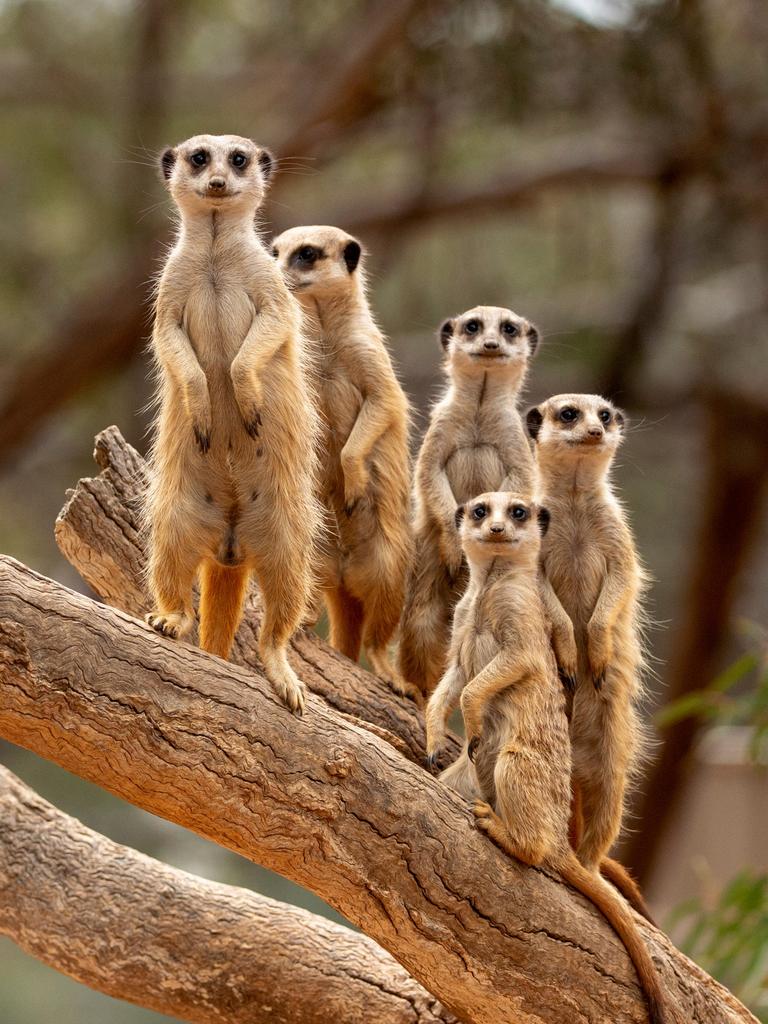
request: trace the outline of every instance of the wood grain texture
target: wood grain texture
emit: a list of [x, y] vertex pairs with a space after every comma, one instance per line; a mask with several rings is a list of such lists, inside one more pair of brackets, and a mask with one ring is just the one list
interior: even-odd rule
[[0, 932], [46, 964], [99, 991], [196, 1024], [365, 1024], [373, 1019], [382, 1024], [449, 1024], [456, 1021], [381, 948], [364, 936], [308, 912], [246, 890], [203, 880], [106, 839], [53, 807], [7, 770], [0, 767]]
[[[469, 810], [459, 798], [383, 740], [345, 718], [311, 693], [304, 718], [294, 718], [259, 674], [212, 657], [188, 645], [162, 640], [143, 624], [70, 591], [9, 558], [0, 558], [0, 734], [130, 801], [275, 870], [319, 895], [383, 946], [447, 1008], [469, 1024], [607, 1022], [641, 1024], [647, 1020], [644, 1004], [624, 949], [595, 910], [548, 872], [525, 868], [505, 856], [474, 828]], [[638, 919], [680, 1024], [755, 1021], [737, 1000], [675, 950], [664, 936]]]

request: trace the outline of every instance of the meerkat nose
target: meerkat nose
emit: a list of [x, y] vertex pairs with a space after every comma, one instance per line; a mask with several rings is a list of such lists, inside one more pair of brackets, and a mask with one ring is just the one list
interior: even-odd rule
[[486, 340], [484, 343], [484, 348], [487, 350], [495, 350], [499, 348], [499, 343], [495, 340]]
[[213, 177], [209, 180], [208, 187], [209, 191], [220, 191], [226, 187], [226, 183], [223, 177]]
[[492, 533], [497, 534], [505, 532], [505, 527], [502, 525], [492, 525], [490, 529]]
[[603, 429], [600, 427], [593, 427], [588, 430], [589, 437], [593, 437], [598, 438], [603, 436]]

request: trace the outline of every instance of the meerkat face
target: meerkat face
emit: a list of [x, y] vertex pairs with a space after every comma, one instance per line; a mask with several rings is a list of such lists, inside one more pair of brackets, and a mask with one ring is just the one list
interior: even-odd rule
[[329, 296], [333, 293], [348, 292], [358, 286], [361, 269], [359, 265], [363, 249], [359, 242], [341, 229], [330, 226], [309, 226], [289, 229], [273, 240], [272, 254], [277, 260], [289, 289], [296, 293], [298, 298], [306, 297], [321, 298]]
[[572, 459], [585, 457], [598, 460], [610, 460], [621, 443], [625, 426], [625, 415], [608, 401], [597, 395], [565, 394], [552, 397], [540, 405], [529, 410], [526, 417], [528, 432], [535, 441], [539, 456], [564, 459]]
[[485, 306], [479, 306], [443, 323], [439, 333], [441, 344], [447, 356], [449, 368], [461, 372], [485, 371], [504, 367], [517, 369], [524, 372], [529, 359], [535, 352], [539, 343], [539, 333], [535, 326], [509, 309]]
[[500, 558], [528, 561], [537, 559], [542, 535], [550, 521], [547, 510], [538, 508], [530, 499], [510, 492], [493, 492], [480, 495], [456, 510], [456, 521], [465, 553], [469, 561], [480, 561], [490, 558]]
[[234, 135], [218, 136], [200, 135], [191, 138], [164, 152], [160, 158], [161, 169], [170, 193], [181, 210], [204, 211], [221, 209], [244, 210], [255, 210], [261, 203], [274, 173], [275, 160], [270, 152], [249, 139]]

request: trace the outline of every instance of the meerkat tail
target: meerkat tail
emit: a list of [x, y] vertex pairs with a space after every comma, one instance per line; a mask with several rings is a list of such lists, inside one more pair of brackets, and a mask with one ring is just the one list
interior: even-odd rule
[[617, 889], [633, 909], [652, 924], [656, 924], [638, 884], [627, 869], [619, 862], [611, 858], [605, 857], [600, 864], [600, 874]]
[[657, 971], [635, 923], [617, 895], [605, 880], [583, 867], [574, 854], [570, 854], [560, 868], [563, 879], [593, 903], [601, 912], [623, 943], [634, 966], [647, 1002], [651, 1024], [673, 1024], [665, 1008], [665, 1000]]
[[230, 653], [236, 632], [241, 620], [243, 604], [249, 581], [249, 570], [245, 567], [224, 567], [212, 562], [205, 562], [200, 570], [200, 602], [199, 606], [200, 624], [200, 648], [227, 660]]

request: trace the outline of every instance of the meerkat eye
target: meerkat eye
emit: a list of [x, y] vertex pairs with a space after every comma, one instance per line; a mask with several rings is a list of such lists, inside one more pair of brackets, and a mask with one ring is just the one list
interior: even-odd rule
[[192, 153], [190, 160], [193, 165], [199, 168], [204, 166], [208, 161], [208, 153], [204, 150], [200, 149]]
[[278, 259], [279, 257], [279, 253], [277, 247], [273, 246], [271, 250], [271, 254], [273, 258]]
[[609, 424], [611, 421], [611, 412], [607, 409], [602, 409], [599, 413], [599, 419], [605, 424]]
[[299, 259], [304, 262], [312, 262], [316, 257], [316, 250], [311, 246], [303, 246], [297, 254]]
[[573, 407], [564, 407], [559, 414], [559, 419], [565, 423], [574, 423], [578, 418], [579, 414], [578, 410]]
[[248, 159], [244, 153], [237, 151], [230, 156], [230, 162], [232, 166], [238, 169], [242, 169], [248, 164]]
[[472, 511], [472, 516], [474, 520], [479, 521], [483, 520], [486, 516], [487, 512], [485, 505], [477, 505]]
[[505, 322], [502, 326], [503, 333], [511, 337], [513, 337], [519, 334], [519, 327], [511, 322]]
[[481, 326], [479, 321], [475, 319], [471, 319], [465, 324], [464, 329], [466, 333], [470, 335], [476, 335], [479, 331]]
[[512, 519], [522, 522], [529, 518], [529, 512], [523, 505], [516, 505], [511, 507], [510, 514]]

